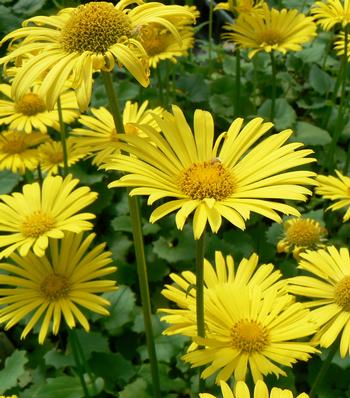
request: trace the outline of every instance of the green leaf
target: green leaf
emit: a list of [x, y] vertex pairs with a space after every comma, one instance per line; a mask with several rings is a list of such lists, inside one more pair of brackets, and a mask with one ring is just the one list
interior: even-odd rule
[[[277, 130], [282, 130], [290, 127], [295, 123], [296, 119], [296, 114], [294, 110], [284, 98], [280, 98], [276, 100], [275, 107], [275, 116], [274, 123]], [[271, 103], [271, 99], [267, 99], [263, 103], [258, 110], [258, 115], [263, 117], [269, 119], [270, 115]]]
[[317, 92], [321, 94], [324, 94], [331, 90], [332, 84], [332, 78], [325, 72], [316, 65], [312, 65], [310, 69], [309, 80], [311, 87]]
[[276, 245], [281, 238], [282, 238], [284, 230], [282, 224], [274, 223], [267, 229], [266, 234], [267, 242], [272, 243], [270, 244]]
[[131, 233], [132, 231], [131, 217], [128, 215], [123, 215], [115, 217], [111, 222], [111, 225], [115, 232], [116, 231], [122, 231]]
[[26, 351], [21, 351], [15, 350], [11, 356], [6, 359], [5, 363], [5, 367], [0, 372], [0, 394], [4, 394], [8, 389], [18, 386], [18, 380], [23, 376], [26, 371], [24, 367], [28, 360], [26, 356]]
[[15, 16], [10, 8], [2, 5], [0, 5], [0, 31], [5, 34], [20, 27], [21, 23], [21, 19]]
[[[0, 194], [6, 194], [10, 193], [19, 182], [20, 180], [20, 176], [7, 170], [0, 172]], [[0, 8], [0, 14], [1, 12], [1, 6]]]
[[130, 322], [134, 319], [135, 295], [128, 286], [119, 286], [118, 290], [114, 292], [109, 292], [104, 294], [104, 299], [105, 298], [111, 302], [111, 306], [109, 308], [110, 314], [107, 318], [102, 318], [102, 321], [109, 332], [113, 335], [119, 334], [121, 331], [123, 326]]
[[60, 377], [48, 379], [46, 383], [42, 385], [37, 389], [33, 395], [33, 398], [83, 398], [84, 394], [80, 381], [78, 377], [62, 376]]
[[32, 16], [35, 13], [39, 10], [45, 5], [46, 1], [47, 0], [18, 0], [20, 1], [16, 1], [15, 5], [13, 7], [13, 11], [18, 14], [19, 14], [24, 17]]
[[93, 332], [91, 331], [88, 333], [83, 330], [77, 330], [76, 333], [78, 339], [82, 349], [85, 359], [88, 360], [91, 356], [92, 352], [105, 352], [105, 353], [110, 351], [109, 347], [108, 338], [103, 336], [100, 332]]
[[138, 378], [133, 382], [127, 385], [119, 394], [119, 398], [152, 398], [153, 396], [147, 390], [147, 384], [145, 380], [140, 378]]
[[296, 53], [295, 56], [301, 59], [305, 63], [317, 63], [321, 62], [324, 56], [325, 50], [325, 43], [314, 42], [308, 47], [307, 47], [303, 50]]
[[184, 95], [188, 98], [188, 100], [195, 103], [198, 102], [202, 102], [207, 100], [209, 95], [209, 89], [207, 84], [203, 76], [199, 74], [188, 74], [183, 76], [178, 80], [177, 85], [178, 89], [182, 90]]
[[74, 366], [75, 362], [73, 357], [69, 354], [64, 353], [60, 350], [52, 349], [52, 350], [47, 352], [44, 356], [45, 362], [47, 366], [52, 366], [57, 369], [63, 368], [69, 366]]
[[329, 144], [331, 142], [331, 138], [327, 130], [325, 130], [306, 122], [297, 122], [295, 125], [295, 134], [291, 137], [293, 141], [302, 141], [306, 145], [314, 146], [319, 145], [321, 146]]

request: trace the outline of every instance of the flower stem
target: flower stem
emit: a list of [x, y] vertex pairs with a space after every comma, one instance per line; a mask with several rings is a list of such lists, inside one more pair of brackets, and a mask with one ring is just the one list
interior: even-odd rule
[[[196, 309], [197, 331], [197, 336], [205, 338], [205, 330], [204, 307], [204, 269], [203, 262], [204, 264], [205, 240], [205, 229], [200, 238], [196, 242]], [[200, 377], [201, 369], [199, 369], [199, 383], [198, 387], [200, 392], [202, 392], [204, 387], [204, 380]]]
[[343, 58], [342, 61], [343, 67], [341, 91], [340, 100], [338, 109], [338, 113], [335, 125], [334, 133], [329, 148], [326, 158], [325, 166], [328, 167], [328, 170], [332, 170], [334, 167], [334, 157], [337, 144], [342, 132], [343, 124], [343, 114], [345, 102], [346, 93], [346, 89], [348, 70], [348, 31], [349, 30], [345, 29], [345, 36], [344, 41], [345, 41]]
[[[151, 319], [151, 305], [145, 256], [143, 238], [141, 226], [141, 219], [139, 205], [137, 198], [129, 195], [128, 194], [130, 217], [131, 215], [135, 255], [136, 259], [143, 313], [146, 339], [151, 369], [154, 393], [154, 398], [161, 398], [158, 365], [155, 347], [154, 337]], [[117, 95], [113, 87], [113, 82], [110, 73], [106, 72], [102, 72], [106, 90], [115, 123], [116, 130], [120, 133], [125, 133], [122, 117], [119, 106]]]
[[271, 64], [272, 72], [272, 87], [271, 100], [270, 117], [270, 121], [273, 122], [275, 117], [275, 112], [276, 92], [276, 76], [277, 72], [276, 67], [276, 63], [273, 50], [270, 53]]
[[240, 99], [241, 79], [241, 68], [240, 49], [236, 47], [236, 66], [235, 87], [235, 93], [234, 110], [234, 114], [236, 117], [240, 116]]
[[63, 118], [62, 110], [61, 101], [60, 97], [58, 97], [57, 103], [59, 119], [61, 137], [61, 141], [63, 153], [63, 165], [64, 163], [63, 172], [63, 173], [65, 177], [68, 173], [68, 155], [66, 139], [66, 131], [65, 124]]
[[161, 106], [165, 106], [164, 99], [164, 94], [163, 83], [160, 70], [160, 65], [158, 65], [156, 69], [157, 81], [157, 86], [159, 95], [159, 99], [161, 104]]
[[339, 346], [337, 341], [333, 343], [333, 345], [329, 351], [327, 356], [320, 369], [312, 386], [311, 390], [309, 394], [309, 398], [314, 398], [320, 385], [326, 374], [333, 358], [338, 349]]
[[72, 352], [76, 366], [78, 375], [84, 392], [85, 398], [89, 398], [90, 397], [85, 379], [84, 378], [84, 365], [80, 361], [78, 350], [78, 344], [79, 346], [78, 339], [75, 329], [70, 329], [69, 332], [69, 339], [71, 347]]
[[213, 0], [209, 0], [209, 20], [208, 45], [208, 59], [209, 67], [211, 70], [212, 54], [212, 46], [213, 28]]
[[42, 186], [43, 180], [42, 172], [41, 170], [41, 166], [39, 162], [37, 166], [38, 179], [39, 185]]

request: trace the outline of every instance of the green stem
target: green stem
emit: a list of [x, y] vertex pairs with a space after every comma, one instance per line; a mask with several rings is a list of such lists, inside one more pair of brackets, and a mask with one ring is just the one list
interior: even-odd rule
[[[156, 354], [154, 338], [151, 317], [151, 304], [149, 291], [147, 270], [145, 257], [139, 205], [137, 197], [132, 197], [128, 194], [129, 202], [129, 208], [132, 224], [134, 246], [137, 268], [144, 320], [146, 339], [151, 369], [154, 393], [154, 398], [161, 398], [158, 365]], [[113, 87], [113, 83], [111, 75], [107, 72], [102, 72], [104, 80], [106, 91], [112, 111], [116, 129], [120, 133], [124, 133], [124, 127], [122, 117], [119, 107], [117, 95]]]
[[241, 67], [240, 50], [238, 47], [236, 50], [236, 66], [235, 87], [235, 93], [234, 110], [234, 114], [236, 117], [240, 116], [240, 101], [241, 81]]
[[273, 122], [274, 121], [275, 113], [276, 92], [276, 74], [277, 72], [276, 67], [276, 63], [273, 50], [272, 52], [271, 50], [270, 55], [272, 71], [272, 87], [271, 100], [270, 117], [270, 121]]
[[43, 178], [40, 164], [39, 162], [37, 166], [38, 179], [39, 185], [42, 186], [43, 180]]
[[77, 337], [75, 329], [70, 329], [69, 332], [69, 339], [72, 351], [72, 352], [76, 366], [78, 375], [84, 392], [85, 397], [88, 398], [90, 397], [85, 379], [84, 378], [84, 364], [81, 363], [80, 360], [78, 352], [78, 337]]
[[309, 398], [314, 398], [316, 395], [318, 389], [328, 370], [332, 360], [334, 356], [338, 349], [339, 345], [337, 341], [336, 340], [331, 348], [317, 375], [315, 380], [312, 386], [311, 390], [309, 394]]
[[61, 101], [60, 97], [58, 97], [57, 104], [59, 119], [61, 137], [61, 141], [63, 153], [63, 165], [64, 163], [63, 169], [63, 173], [65, 177], [68, 173], [68, 155], [66, 139], [66, 131], [65, 124], [63, 118], [62, 110]]
[[208, 45], [208, 59], [209, 67], [211, 67], [212, 55], [212, 46], [213, 28], [213, 0], [209, 0], [209, 20]]
[[157, 86], [159, 95], [160, 105], [164, 107], [165, 105], [164, 96], [164, 92], [163, 83], [160, 70], [160, 64], [158, 64], [156, 70], [157, 82]]
[[345, 102], [346, 93], [346, 89], [348, 70], [348, 31], [349, 30], [345, 29], [345, 37], [344, 42], [345, 40], [344, 52], [342, 61], [343, 65], [342, 81], [340, 101], [339, 103], [337, 119], [336, 120], [334, 132], [329, 148], [326, 159], [325, 165], [330, 172], [334, 167], [334, 157], [337, 144], [342, 132], [343, 124], [343, 114]]
[[[196, 242], [196, 309], [197, 331], [197, 336], [205, 338], [205, 330], [204, 307], [204, 265], [205, 239], [205, 229], [200, 238]], [[199, 383], [198, 387], [200, 392], [202, 392], [204, 388], [204, 380], [200, 377], [201, 369], [199, 369]]]

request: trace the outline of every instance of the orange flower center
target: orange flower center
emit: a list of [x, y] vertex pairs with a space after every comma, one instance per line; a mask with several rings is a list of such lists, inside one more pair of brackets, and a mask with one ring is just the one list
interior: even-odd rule
[[260, 352], [266, 347], [269, 342], [269, 335], [267, 329], [262, 325], [259, 322], [246, 320], [241, 320], [234, 325], [231, 331], [232, 344], [235, 348], [249, 353], [256, 352]]
[[16, 137], [18, 138], [13, 138], [9, 140], [8, 140], [1, 145], [1, 151], [5, 153], [12, 154], [19, 154], [23, 152], [27, 149], [27, 145], [23, 137]]
[[311, 247], [320, 243], [321, 239], [326, 233], [326, 229], [320, 225], [317, 221], [309, 219], [296, 219], [291, 221], [287, 221], [285, 225], [286, 234], [286, 238], [290, 243], [294, 245], [299, 246]]
[[193, 199], [213, 198], [217, 200], [222, 200], [228, 197], [234, 191], [234, 180], [232, 175], [229, 170], [226, 169], [219, 160], [214, 160], [206, 162], [194, 164], [182, 171], [178, 178], [177, 184], [181, 192]]
[[337, 283], [335, 287], [334, 297], [335, 303], [342, 307], [344, 311], [346, 311], [350, 312], [350, 276], [345, 276], [342, 280]]
[[32, 213], [31, 215], [27, 216], [22, 224], [21, 229], [22, 234], [26, 237], [37, 238], [53, 228], [55, 224], [55, 219], [50, 215], [46, 213], [41, 210], [39, 210]]
[[96, 54], [103, 54], [107, 52], [111, 46], [119, 42], [124, 38], [131, 37], [132, 30], [131, 23], [128, 16], [121, 11], [116, 9], [112, 3], [102, 2], [91, 2], [87, 4], [79, 6], [73, 11], [70, 18], [62, 30], [61, 35], [61, 42], [64, 50], [70, 53], [76, 52], [81, 53], [86, 51], [90, 51]]
[[16, 101], [15, 108], [16, 112], [21, 113], [28, 116], [32, 116], [46, 111], [46, 107], [44, 102], [37, 94], [33, 93], [26, 93], [17, 103]]
[[281, 34], [280, 32], [276, 30], [271, 28], [266, 29], [260, 33], [259, 41], [263, 47], [263, 45], [268, 45], [272, 46], [278, 44], [280, 44], [282, 40]]
[[47, 300], [51, 301], [55, 301], [63, 297], [67, 296], [70, 290], [70, 284], [68, 280], [65, 276], [59, 274], [53, 273], [46, 277], [43, 281], [40, 286], [40, 290], [42, 294]]

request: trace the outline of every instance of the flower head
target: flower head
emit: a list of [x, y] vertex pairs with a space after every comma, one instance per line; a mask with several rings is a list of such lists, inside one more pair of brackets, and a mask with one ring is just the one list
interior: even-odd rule
[[[293, 393], [288, 389], [283, 390], [279, 388], [273, 387], [270, 394], [266, 385], [262, 380], [258, 380], [254, 388], [254, 393], [252, 398], [293, 398]], [[235, 392], [230, 388], [226, 382], [220, 381], [221, 390], [223, 398], [249, 398], [251, 397], [248, 386], [244, 382], [238, 381], [235, 387]], [[198, 395], [201, 398], [216, 398], [211, 394], [203, 393]], [[302, 393], [295, 398], [308, 398], [308, 394]]]
[[262, 11], [262, 6], [264, 2], [264, 0], [229, 0], [226, 2], [221, 2], [216, 5], [215, 10], [224, 10], [229, 11], [235, 15], [247, 14], [258, 13]]
[[350, 219], [350, 178], [341, 174], [340, 172], [336, 170], [337, 177], [333, 176], [324, 176], [320, 175], [316, 177], [317, 186], [315, 192], [320, 195], [322, 195], [325, 199], [329, 199], [335, 202], [327, 208], [334, 211], [346, 207], [346, 211], [343, 217], [343, 223]]
[[[290, 367], [299, 360], [309, 360], [310, 354], [318, 351], [308, 343], [295, 340], [308, 336], [316, 332], [316, 326], [311, 320], [309, 311], [300, 303], [294, 303], [294, 297], [285, 294], [281, 295], [274, 289], [263, 292], [257, 287], [238, 287], [233, 289], [228, 283], [209, 290], [205, 301], [204, 318], [206, 329], [206, 338], [193, 337], [194, 341], [203, 346], [184, 355], [183, 359], [188, 362], [194, 367], [207, 365], [201, 375], [205, 379], [217, 372], [216, 382], [225, 381], [233, 374], [236, 381], [244, 380], [249, 368], [255, 382], [267, 374], [286, 375], [281, 366]], [[192, 318], [196, 318], [196, 308], [192, 305], [191, 312], [188, 316]]]
[[[133, 37], [140, 27], [152, 23], [157, 23], [170, 31], [181, 43], [181, 38], [170, 18], [192, 17], [192, 13], [184, 7], [176, 5], [166, 5], [156, 2], [145, 3], [135, 0], [120, 0], [116, 6], [107, 2], [92, 2], [73, 8], [62, 9], [56, 16], [36, 16], [24, 22], [24, 27], [9, 33], [2, 41], [12, 40], [20, 45], [1, 59], [1, 63], [6, 63], [14, 61], [27, 53], [36, 53], [19, 70], [13, 81], [13, 90], [16, 100], [21, 98], [33, 82], [40, 78], [44, 79], [38, 93], [44, 98], [48, 109], [53, 109], [67, 79], [72, 79], [72, 86], [76, 91], [78, 103], [81, 110], [85, 110], [88, 106], [91, 96], [93, 72], [102, 70], [110, 71], [114, 68], [115, 64], [122, 65], [134, 76], [141, 85], [145, 87], [149, 84], [147, 55], [141, 43]], [[131, 9], [126, 8], [133, 3], [137, 3], [135, 7]], [[46, 76], [42, 77], [45, 72]]]
[[317, 221], [309, 218], [293, 218], [284, 222], [284, 238], [277, 243], [277, 252], [287, 252], [292, 251], [294, 257], [298, 259], [301, 252], [305, 251], [307, 249], [315, 249], [324, 246], [325, 237], [328, 231]]
[[[97, 109], [93, 107], [91, 110], [92, 116], [84, 115], [80, 117], [79, 122], [86, 127], [73, 129], [72, 134], [72, 142], [83, 151], [93, 154], [93, 164], [99, 165], [106, 161], [110, 155], [120, 152], [121, 143], [119, 139], [120, 133], [116, 131], [113, 116], [106, 108], [102, 107]], [[136, 103], [132, 103], [131, 101], [127, 101], [123, 113], [123, 119], [125, 134], [136, 135], [146, 135], [137, 126], [140, 124], [145, 124], [157, 128], [157, 124], [152, 117], [152, 113], [160, 115], [163, 113], [164, 109], [160, 107], [153, 109], [147, 109], [148, 105], [148, 101], [143, 102], [140, 106]]]
[[71, 174], [64, 178], [60, 176], [49, 176], [44, 179], [41, 188], [38, 182], [24, 185], [21, 193], [13, 193], [9, 195], [0, 195], [0, 247], [4, 249], [0, 253], [0, 258], [7, 257], [18, 248], [20, 256], [26, 256], [31, 247], [37, 257], [43, 257], [48, 244], [49, 238], [60, 239], [64, 238], [64, 231], [71, 231], [77, 233], [91, 229], [92, 225], [88, 220], [96, 217], [90, 213], [79, 213], [79, 211], [93, 202], [97, 198], [97, 193], [93, 192], [87, 187], [77, 187], [79, 179], [73, 179]]
[[288, 10], [286, 9], [279, 10], [272, 8], [270, 9], [265, 3], [261, 13], [243, 14], [233, 23], [224, 27], [231, 32], [223, 34], [223, 38], [233, 42], [242, 48], [246, 48], [250, 49], [248, 58], [252, 58], [257, 52], [262, 51], [268, 52], [277, 51], [284, 53], [288, 51], [300, 51], [303, 44], [309, 41], [316, 36], [316, 26], [311, 17], [307, 17], [295, 9]]
[[6, 322], [5, 330], [12, 327], [29, 315], [26, 325], [20, 338], [26, 337], [36, 324], [40, 323], [39, 343], [43, 344], [52, 321], [52, 334], [58, 334], [62, 316], [69, 328], [75, 327], [77, 321], [89, 332], [89, 324], [87, 318], [78, 307], [82, 307], [99, 314], [106, 315], [110, 313], [104, 308], [110, 304], [107, 300], [97, 295], [99, 293], [115, 290], [115, 281], [99, 279], [116, 271], [116, 267], [106, 266], [112, 262], [110, 252], [104, 250], [105, 245], [101, 244], [90, 249], [95, 233], [83, 238], [83, 233], [76, 234], [69, 231], [61, 241], [55, 240], [50, 240], [48, 255], [38, 258], [31, 250], [25, 258], [13, 253], [10, 257], [12, 263], [0, 263], [0, 269], [5, 272], [0, 273], [0, 323]]
[[[38, 147], [38, 157], [42, 171], [50, 175], [58, 174], [60, 168], [64, 168], [64, 156], [63, 149], [61, 141], [49, 140]], [[71, 137], [66, 138], [67, 156], [67, 161], [68, 167], [74, 164], [88, 155], [85, 149], [79, 147], [74, 143], [74, 139]]]
[[244, 229], [251, 212], [255, 212], [279, 222], [281, 219], [277, 212], [299, 215], [298, 211], [291, 206], [281, 203], [281, 199], [305, 200], [310, 191], [298, 184], [314, 184], [311, 178], [315, 174], [308, 171], [289, 171], [294, 167], [313, 162], [314, 159], [305, 157], [313, 152], [309, 150], [296, 150], [303, 145], [299, 143], [284, 144], [292, 133], [290, 129], [255, 143], [272, 127], [272, 123], [264, 123], [261, 118], [255, 118], [242, 129], [243, 119], [239, 118], [232, 123], [228, 131], [223, 133], [214, 141], [214, 123], [210, 112], [196, 110], [194, 117], [194, 135], [186, 122], [183, 112], [175, 105], [172, 113], [165, 112], [162, 119], [154, 115], [162, 133], [145, 126], [140, 126], [148, 135], [149, 139], [136, 136], [126, 135], [120, 138], [124, 142], [123, 151], [131, 154], [114, 155], [106, 165], [107, 169], [119, 170], [129, 173], [109, 185], [109, 187], [136, 187], [130, 191], [130, 195], [149, 195], [148, 204], [167, 197], [174, 197], [154, 210], [150, 219], [153, 222], [176, 210], [176, 223], [178, 228], [182, 229], [189, 215], [194, 211], [193, 226], [195, 239], [199, 239], [208, 221], [213, 232], [217, 232], [222, 224], [222, 216], [239, 228]]
[[[336, 39], [334, 43], [334, 48], [338, 56], [343, 56], [345, 53], [345, 32], [340, 32], [336, 37]], [[350, 47], [348, 42], [347, 47], [347, 55], [348, 61], [350, 58]]]
[[311, 12], [319, 25], [321, 25], [324, 30], [328, 31], [332, 29], [336, 24], [341, 24], [344, 29], [350, 22], [350, 0], [325, 0], [323, 1], [316, 1], [312, 8], [311, 7]]
[[313, 340], [318, 343], [323, 347], [329, 347], [336, 339], [340, 334], [340, 353], [343, 358], [350, 353], [350, 341], [349, 337], [350, 331], [350, 257], [348, 248], [336, 249], [333, 245], [325, 249], [321, 249], [317, 251], [309, 251], [301, 254], [301, 260], [299, 263], [299, 268], [308, 272], [308, 276], [297, 276], [289, 279], [290, 283], [289, 290], [295, 294], [310, 298], [312, 300], [304, 303], [310, 307], [315, 308], [312, 312], [313, 317], [320, 327]]
[[22, 174], [27, 170], [33, 170], [37, 167], [38, 161], [38, 156], [37, 145], [47, 140], [48, 136], [37, 132], [28, 134], [18, 131], [9, 130], [1, 132], [0, 137], [0, 170], [10, 170], [14, 173], [18, 172]]
[[[51, 112], [46, 107], [43, 97], [38, 93], [39, 86], [35, 86], [17, 99], [11, 94], [11, 85], [5, 84], [0, 84], [0, 91], [7, 99], [0, 99], [0, 125], [8, 125], [10, 129], [22, 131], [29, 134], [34, 130], [38, 130], [43, 133], [46, 133], [48, 127], [52, 127], [59, 131], [59, 117], [57, 104]], [[64, 123], [69, 124], [73, 122], [79, 115], [79, 111], [74, 92], [71, 90], [66, 90], [60, 95], [62, 110], [62, 115]]]
[[[280, 279], [282, 275], [272, 264], [264, 264], [258, 265], [258, 257], [255, 253], [247, 259], [243, 259], [236, 268], [232, 256], [226, 256], [226, 259], [221, 252], [215, 251], [215, 267], [207, 260], [204, 261], [204, 298], [208, 293], [208, 291], [222, 285], [229, 285], [232, 290], [244, 286], [258, 286], [264, 291], [273, 288], [285, 293], [285, 282]], [[176, 285], [166, 285], [162, 292], [165, 297], [176, 304], [181, 309], [171, 309], [163, 308], [158, 311], [167, 314], [161, 319], [171, 325], [163, 332], [168, 335], [180, 333], [192, 337], [197, 335], [197, 327], [196, 322], [192, 323], [192, 319], [188, 318], [188, 314], [191, 310], [191, 306], [195, 305], [196, 295], [196, 277], [194, 273], [190, 271], [185, 271], [178, 275], [173, 273], [169, 275]]]

